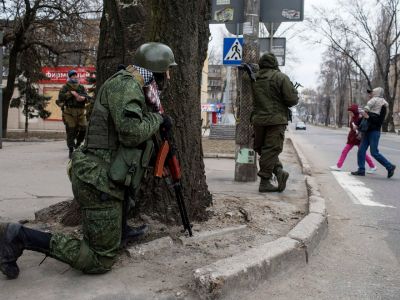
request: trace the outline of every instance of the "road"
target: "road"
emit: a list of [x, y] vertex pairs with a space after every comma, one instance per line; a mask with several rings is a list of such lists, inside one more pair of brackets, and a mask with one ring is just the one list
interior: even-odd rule
[[347, 172], [356, 170], [356, 147], [350, 152], [345, 163], [343, 172], [331, 172], [328, 167], [335, 164], [346, 141], [347, 130], [308, 126], [306, 131], [297, 131], [291, 126], [290, 131], [312, 166], [314, 175], [327, 202], [329, 226], [329, 233], [310, 257], [308, 266], [284, 273], [260, 286], [254, 291], [245, 293], [244, 299], [400, 299], [400, 155], [400, 136], [386, 134], [382, 134], [379, 149], [390, 161], [398, 166], [395, 175], [390, 179], [386, 178], [387, 172], [378, 162], [376, 174], [359, 177], [352, 176]]

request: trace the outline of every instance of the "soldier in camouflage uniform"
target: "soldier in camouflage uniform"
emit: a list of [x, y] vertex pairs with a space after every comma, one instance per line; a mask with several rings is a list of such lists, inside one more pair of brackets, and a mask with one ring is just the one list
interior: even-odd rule
[[77, 77], [77, 72], [71, 69], [68, 73], [68, 79], [66, 84], [61, 89], [59, 93], [59, 97], [56, 103], [61, 108], [63, 121], [65, 125], [67, 137], [67, 146], [69, 150], [69, 159], [71, 157], [73, 150], [79, 147], [84, 140], [87, 123], [85, 117], [86, 91], [83, 85], [79, 84], [79, 81]]
[[[260, 192], [273, 192], [277, 191], [282, 192], [285, 188], [290, 173], [283, 170], [283, 166], [279, 160], [279, 154], [283, 151], [284, 136], [288, 120], [288, 109], [298, 103], [298, 95], [297, 91], [287, 76], [279, 70], [277, 60], [274, 54], [270, 53], [265, 53], [259, 60], [259, 70], [256, 75], [256, 81], [252, 84], [254, 99], [254, 109], [251, 116], [251, 120], [254, 127], [255, 135], [254, 148], [260, 156], [259, 164], [260, 168], [258, 175], [261, 179], [259, 189]], [[274, 173], [278, 181], [278, 187], [276, 187], [270, 182]]]
[[[20, 272], [16, 262], [24, 249], [42, 252], [49, 256], [64, 262], [86, 273], [103, 273], [110, 270], [114, 262], [121, 243], [123, 211], [124, 204], [127, 200], [127, 191], [135, 190], [139, 185], [151, 154], [152, 146], [152, 136], [161, 128], [166, 131], [172, 126], [169, 118], [151, 110], [146, 106], [143, 88], [145, 80], [135, 67], [130, 66], [125, 70], [121, 70], [109, 78], [99, 90], [86, 135], [85, 144], [73, 153], [71, 174], [72, 187], [75, 198], [81, 205], [82, 213], [83, 240], [60, 233], [52, 234], [30, 229], [19, 224], [7, 223], [0, 223], [0, 270], [10, 279], [16, 278]], [[140, 46], [135, 55], [134, 64], [151, 71], [155, 72], [154, 77], [166, 79], [169, 67], [176, 65], [172, 51], [168, 46], [160, 43], [148, 43]]]

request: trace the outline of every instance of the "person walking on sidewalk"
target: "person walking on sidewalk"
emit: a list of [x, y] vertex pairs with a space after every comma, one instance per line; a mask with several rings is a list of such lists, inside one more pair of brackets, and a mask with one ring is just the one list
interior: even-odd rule
[[138, 190], [145, 170], [152, 154], [153, 145], [152, 136], [160, 130], [167, 131], [171, 128], [171, 118], [162, 115], [146, 105], [143, 89], [146, 80], [135, 66], [139, 66], [154, 73], [154, 78], [162, 89], [164, 82], [169, 78], [168, 69], [176, 64], [172, 50], [166, 45], [159, 43], [146, 43], [139, 47], [133, 59], [134, 65], [111, 76], [102, 86], [98, 93], [86, 135], [85, 144], [74, 152], [72, 159], [71, 177], [73, 194], [81, 206], [83, 239], [60, 233], [53, 234], [31, 229], [15, 223], [0, 223], [0, 271], [10, 279], [18, 278], [19, 272], [17, 261], [24, 249], [40, 252], [68, 264], [74, 268], [88, 274], [98, 274], [108, 272], [113, 265], [120, 247], [124, 228], [124, 209]]
[[[288, 108], [298, 103], [298, 93], [288, 77], [278, 69], [278, 62], [274, 54], [270, 53], [264, 53], [259, 60], [259, 70], [256, 75], [256, 80], [252, 85], [254, 100], [254, 108], [251, 117], [251, 121], [254, 127], [255, 136], [254, 149], [260, 156], [259, 164], [260, 168], [258, 175], [261, 179], [259, 187], [259, 192], [273, 192], [277, 191], [282, 192], [286, 187], [286, 183], [290, 174], [283, 170], [283, 166], [279, 159], [279, 155], [283, 149], [285, 131], [288, 123]], [[278, 187], [275, 186], [270, 182], [274, 173], [277, 177]]]
[[62, 118], [65, 125], [66, 133], [67, 137], [66, 140], [69, 151], [69, 158], [71, 158], [73, 150], [80, 146], [84, 139], [87, 124], [85, 114], [85, 109], [87, 94], [84, 86], [80, 84], [75, 70], [69, 70], [67, 82], [60, 90], [58, 99], [55, 103], [62, 109]]
[[[341, 171], [344, 162], [347, 156], [351, 149], [355, 146], [359, 147], [361, 138], [357, 130], [360, 120], [360, 115], [359, 108], [357, 104], [352, 104], [348, 109], [351, 115], [350, 126], [350, 131], [349, 131], [346, 144], [342, 151], [341, 155], [336, 165], [329, 168], [332, 170], [337, 171]], [[366, 160], [370, 168], [366, 173], [374, 173], [377, 169], [371, 157], [366, 153]]]
[[371, 155], [382, 165], [387, 169], [387, 177], [390, 178], [394, 175], [395, 166], [390, 162], [380, 153], [378, 149], [381, 127], [386, 117], [388, 105], [387, 101], [383, 98], [384, 92], [383, 88], [378, 87], [372, 90], [372, 98], [367, 103], [362, 112], [362, 116], [368, 121], [368, 129], [364, 134], [357, 154], [358, 170], [350, 173], [353, 175], [358, 176], [365, 176], [365, 168], [366, 152], [369, 146]]

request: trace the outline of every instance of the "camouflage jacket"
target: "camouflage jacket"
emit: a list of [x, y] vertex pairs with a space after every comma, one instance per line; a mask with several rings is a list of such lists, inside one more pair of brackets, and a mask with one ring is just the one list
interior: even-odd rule
[[[136, 78], [137, 74], [133, 74], [122, 69], [103, 84], [103, 92], [97, 96], [96, 102], [107, 103], [107, 108], [117, 133], [117, 142], [125, 147], [134, 149], [138, 147], [147, 140], [151, 139], [154, 134], [158, 131], [163, 119], [159, 113], [149, 112], [146, 106], [142, 82]], [[79, 179], [94, 186], [99, 190], [122, 200], [124, 196], [124, 186], [118, 186], [111, 181], [108, 174], [109, 167], [116, 150], [106, 149], [85, 148], [85, 146], [74, 152], [72, 163], [72, 170]], [[89, 123], [88, 131], [90, 131], [91, 124]]]
[[273, 54], [268, 53], [262, 56], [259, 63], [260, 69], [256, 75], [256, 81], [252, 85], [254, 100], [254, 108], [251, 117], [252, 124], [264, 126], [273, 125], [282, 125], [288, 123], [288, 108], [297, 104], [298, 102], [298, 93], [289, 79], [284, 73], [280, 72], [276, 58]]
[[79, 84], [73, 84], [69, 82], [67, 82], [61, 89], [59, 92], [59, 96], [57, 101], [56, 99], [56, 103], [59, 107], [64, 108], [62, 107], [84, 108], [85, 106], [85, 102], [87, 101], [78, 102], [75, 97], [75, 96], [71, 94], [71, 91], [75, 91], [79, 94], [82, 95], [86, 95], [86, 91], [83, 85]]

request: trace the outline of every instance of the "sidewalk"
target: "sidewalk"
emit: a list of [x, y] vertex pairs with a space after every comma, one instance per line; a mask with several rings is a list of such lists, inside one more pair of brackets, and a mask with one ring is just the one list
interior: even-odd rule
[[[277, 251], [286, 251], [288, 262], [292, 261], [291, 256], [296, 255], [296, 260], [305, 261], [305, 241], [301, 242], [293, 228], [309, 211], [308, 197], [310, 193], [310, 187], [306, 188], [305, 179], [295, 151], [290, 141], [286, 141], [284, 151], [281, 158], [290, 175], [287, 188], [283, 193], [258, 194], [258, 182], [250, 183], [238, 183], [233, 181], [235, 163], [233, 159], [205, 158], [207, 182], [213, 195], [213, 205], [208, 210], [210, 218], [207, 222], [193, 225], [194, 237], [190, 238], [183, 237], [177, 238], [173, 233], [179, 231], [178, 228], [168, 228], [161, 224], [155, 228], [160, 231], [158, 239], [141, 244], [134, 245], [122, 254], [112, 271], [104, 275], [92, 276], [85, 275], [49, 257], [39, 266], [44, 255], [26, 251], [19, 261], [21, 273], [17, 280], [9, 281], [0, 276], [0, 286], [2, 298], [7, 299], [152, 299], [190, 299], [223, 297], [227, 296], [239, 273], [244, 276], [240, 281], [247, 287], [247, 281], [253, 277], [255, 284], [261, 273], [266, 272], [267, 265], [272, 265], [271, 261], [261, 264], [257, 259], [270, 259], [267, 248], [259, 258], [252, 255], [270, 244], [278, 245]], [[68, 160], [64, 141], [51, 142], [35, 143], [5, 142], [0, 153], [0, 188], [2, 192], [0, 196], [0, 221], [18, 221], [23, 219], [34, 220], [34, 211], [73, 197], [65, 171], [65, 166]], [[220, 265], [236, 271], [213, 278], [215, 270], [220, 272]], [[204, 152], [221, 151], [210, 145], [205, 145]], [[251, 255], [251, 268], [240, 260]], [[51, 224], [33, 224], [42, 228], [51, 227]], [[289, 246], [294, 249], [288, 257], [287, 250]], [[215, 287], [215, 279], [224, 281]], [[240, 263], [231, 263], [236, 258]], [[291, 238], [285, 236], [293, 234]]]

